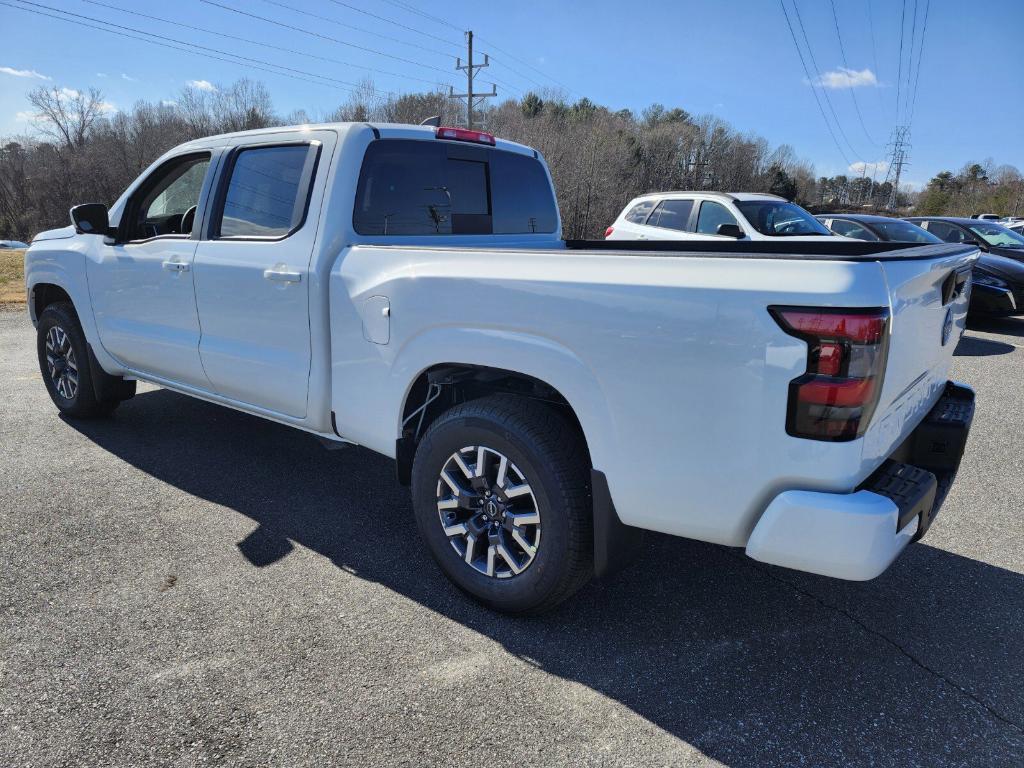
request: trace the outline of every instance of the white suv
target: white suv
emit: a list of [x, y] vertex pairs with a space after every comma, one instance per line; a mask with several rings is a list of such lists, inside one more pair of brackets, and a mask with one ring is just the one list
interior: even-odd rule
[[644, 195], [631, 201], [605, 233], [605, 239], [694, 240], [741, 239], [759, 241], [768, 241], [783, 237], [794, 240], [815, 241], [834, 241], [835, 235], [803, 208], [775, 195], [760, 193], [690, 192], [665, 192]]

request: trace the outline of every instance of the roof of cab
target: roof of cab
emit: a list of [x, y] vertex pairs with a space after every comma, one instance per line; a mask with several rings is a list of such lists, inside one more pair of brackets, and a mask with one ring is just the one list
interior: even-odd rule
[[[211, 141], [231, 140], [286, 133], [310, 132], [320, 130], [346, 131], [355, 128], [363, 128], [371, 130], [380, 138], [402, 138], [418, 140], [432, 140], [451, 141], [446, 139], [437, 139], [436, 134], [437, 128], [430, 126], [390, 123], [346, 122], [332, 122], [284, 126], [276, 126], [258, 129], [214, 135], [195, 140], [182, 145], [176, 149], [193, 147], [208, 146]], [[538, 157], [539, 153], [532, 148], [518, 143], [495, 137], [495, 148]], [[489, 146], [486, 144], [477, 144], [477, 146]], [[473, 143], [471, 142], [454, 142], [458, 143]]]

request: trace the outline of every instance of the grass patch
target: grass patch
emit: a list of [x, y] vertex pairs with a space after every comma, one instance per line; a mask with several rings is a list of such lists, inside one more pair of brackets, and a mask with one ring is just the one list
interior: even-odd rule
[[24, 279], [24, 250], [11, 250], [5, 249], [0, 251], [0, 303], [26, 303], [26, 293]]

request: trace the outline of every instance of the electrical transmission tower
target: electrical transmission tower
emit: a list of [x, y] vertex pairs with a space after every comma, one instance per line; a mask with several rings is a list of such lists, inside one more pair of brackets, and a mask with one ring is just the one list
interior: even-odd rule
[[890, 160], [886, 175], [885, 182], [892, 184], [886, 207], [890, 211], [896, 211], [900, 178], [904, 167], [909, 165], [908, 154], [911, 146], [909, 141], [910, 135], [910, 126], [897, 126], [894, 130], [889, 145], [890, 151], [889, 155]]
[[467, 78], [467, 93], [455, 94], [452, 87], [449, 88], [449, 98], [466, 99], [466, 126], [469, 130], [474, 128], [474, 110], [477, 105], [477, 100], [497, 96], [496, 87], [492, 82], [492, 91], [483, 93], [475, 92], [473, 87], [476, 71], [489, 65], [489, 56], [485, 53], [483, 63], [474, 63], [473, 40], [473, 31], [466, 31], [468, 54], [467, 61], [464, 65], [461, 58], [457, 59], [456, 69], [465, 71]]

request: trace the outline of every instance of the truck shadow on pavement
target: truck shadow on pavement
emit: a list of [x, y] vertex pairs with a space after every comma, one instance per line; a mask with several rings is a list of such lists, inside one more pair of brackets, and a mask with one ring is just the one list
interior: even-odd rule
[[714, 759], [731, 766], [814, 764], [1017, 764], [1024, 746], [1024, 576], [918, 543], [880, 578], [864, 584], [841, 582], [763, 566], [730, 549], [662, 536], [650, 536], [638, 562], [606, 582], [593, 584], [553, 614], [533, 619], [511, 619], [483, 610], [448, 584], [416, 537], [407, 490], [395, 483], [393, 462], [360, 448], [328, 452], [306, 434], [160, 389], [142, 394], [124, 405], [112, 421], [71, 424], [92, 441], [155, 478], [252, 519], [259, 527], [243, 541], [222, 542], [239, 550], [255, 568], [286, 558], [296, 542], [339, 566], [491, 638], [528, 663], [615, 700]]

